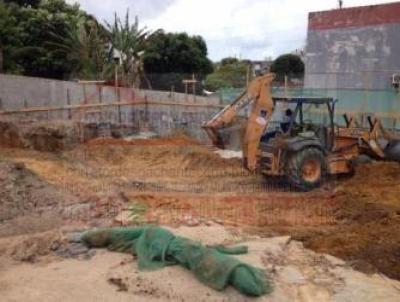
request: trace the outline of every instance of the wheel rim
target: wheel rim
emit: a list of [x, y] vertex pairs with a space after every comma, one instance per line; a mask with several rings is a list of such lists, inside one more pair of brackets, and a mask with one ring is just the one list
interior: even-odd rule
[[321, 166], [318, 160], [314, 159], [308, 159], [303, 163], [301, 171], [302, 178], [307, 182], [312, 183], [319, 181], [321, 174]]

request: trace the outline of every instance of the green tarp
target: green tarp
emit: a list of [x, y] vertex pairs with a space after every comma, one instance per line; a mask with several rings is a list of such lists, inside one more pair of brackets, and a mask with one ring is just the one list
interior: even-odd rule
[[152, 270], [159, 269], [168, 265], [174, 265], [179, 264], [192, 271], [199, 281], [217, 290], [223, 290], [229, 285], [233, 286], [243, 294], [251, 296], [260, 296], [271, 292], [272, 288], [270, 283], [262, 270], [241, 262], [228, 254], [242, 254], [247, 252], [247, 247], [242, 247], [228, 248], [221, 246], [207, 247], [198, 242], [183, 237], [177, 236], [165, 229], [159, 227], [147, 226], [149, 227], [125, 228], [115, 228], [101, 229], [87, 232], [83, 235], [82, 239], [85, 244], [90, 247], [107, 247], [110, 251], [115, 251], [129, 253], [137, 256], [139, 269], [144, 270]]

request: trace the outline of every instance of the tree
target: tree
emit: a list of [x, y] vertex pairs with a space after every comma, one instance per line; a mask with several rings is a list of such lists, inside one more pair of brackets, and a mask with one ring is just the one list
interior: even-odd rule
[[239, 60], [237, 58], [233, 57], [228, 57], [223, 59], [222, 59], [220, 63], [220, 65], [224, 66], [226, 65], [230, 65], [239, 63]]
[[111, 53], [114, 54], [118, 53], [120, 56], [120, 66], [119, 70], [124, 85], [135, 87], [139, 87], [140, 83], [140, 77], [143, 73], [143, 60], [142, 56], [145, 50], [146, 42], [150, 32], [145, 28], [140, 28], [138, 18], [135, 18], [135, 21], [131, 26], [129, 16], [129, 11], [127, 11], [124, 23], [115, 13], [115, 19], [113, 24], [105, 23], [109, 32], [109, 40], [111, 44]]
[[105, 47], [108, 42], [107, 35], [105, 29], [99, 24], [95, 18], [89, 18], [83, 15], [77, 24], [73, 23], [69, 24], [66, 31], [66, 35], [61, 36], [55, 32], [49, 32], [54, 38], [54, 42], [48, 42], [49, 47], [53, 48], [53, 54], [59, 53], [66, 56], [73, 64], [73, 69], [70, 76], [80, 78], [97, 80], [104, 79], [106, 70], [106, 66], [109, 59], [108, 54]]
[[11, 55], [16, 47], [20, 46], [18, 36], [19, 30], [17, 26], [17, 22], [16, 18], [12, 14], [11, 9], [7, 6], [0, 2], [0, 72], [3, 72], [4, 69], [15, 69]]
[[5, 4], [6, 3], [14, 3], [20, 6], [28, 6], [28, 5], [32, 7], [37, 7], [41, 1], [42, 0], [3, 0]]
[[[67, 37], [70, 29], [78, 24], [80, 19], [88, 16], [80, 10], [78, 5], [67, 5], [64, 0], [43, 0], [38, 3], [36, 8], [34, 1], [10, 1], [4, 6], [7, 8], [15, 26], [13, 30], [13, 34], [1, 35], [7, 37], [4, 54], [5, 54], [4, 66], [5, 72], [19, 73], [30, 76], [34, 76], [63, 79], [68, 79], [76, 68], [76, 64], [67, 53], [59, 52], [54, 52], [54, 47], [50, 47], [51, 43], [59, 42], [54, 36]], [[12, 49], [12, 51], [7, 51], [7, 49]]]
[[221, 62], [217, 64], [214, 73], [208, 75], [205, 82], [205, 86], [207, 90], [215, 91], [222, 88], [242, 88], [246, 86], [246, 82], [248, 69], [249, 64], [244, 61], [240, 61], [234, 58], [226, 58], [221, 60]]
[[300, 57], [296, 55], [292, 54], [286, 54], [280, 56], [272, 63], [271, 67], [271, 71], [277, 74], [278, 79], [283, 79], [285, 75], [292, 76], [302, 77], [304, 74], [304, 64]]
[[116, 66], [113, 59], [113, 55], [119, 54], [118, 74], [124, 85], [138, 87], [145, 70], [155, 73], [176, 72], [179, 76], [174, 79], [174, 83], [183, 83], [181, 78], [193, 73], [205, 75], [213, 71], [212, 62], [207, 58], [207, 46], [204, 40], [199, 36], [189, 36], [185, 33], [174, 34], [158, 31], [153, 34], [145, 28], [139, 27], [138, 17], [131, 25], [128, 11], [123, 21], [116, 15], [113, 23], [102, 26], [95, 18], [80, 10], [79, 5], [70, 5], [63, 0], [0, 0], [0, 71], [40, 77], [62, 79], [80, 78], [109, 80]]
[[186, 33], [166, 33], [160, 29], [150, 37], [147, 43], [144, 58], [144, 66], [147, 73], [175, 73], [190, 74], [194, 73], [204, 75], [211, 73], [213, 69], [212, 63], [207, 57], [207, 46], [204, 40], [201, 36], [190, 36]]
[[81, 12], [78, 5], [71, 6], [67, 4], [62, 0], [42, 0], [37, 8], [29, 6], [24, 6], [20, 7], [10, 6], [17, 21], [19, 32], [18, 38], [20, 45], [14, 52], [13, 58], [15, 62], [23, 72], [24, 75], [63, 79], [69, 77], [74, 67], [74, 62], [71, 62], [66, 54], [59, 53], [55, 53], [48, 47], [49, 43], [54, 41], [54, 37], [50, 33], [55, 32], [60, 36], [66, 36], [69, 27], [77, 23], [81, 16]]

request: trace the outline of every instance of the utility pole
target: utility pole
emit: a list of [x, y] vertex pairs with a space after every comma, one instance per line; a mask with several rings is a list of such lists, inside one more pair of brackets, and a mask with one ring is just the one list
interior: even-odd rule
[[343, 7], [343, 0], [339, 0], [339, 8], [342, 9]]

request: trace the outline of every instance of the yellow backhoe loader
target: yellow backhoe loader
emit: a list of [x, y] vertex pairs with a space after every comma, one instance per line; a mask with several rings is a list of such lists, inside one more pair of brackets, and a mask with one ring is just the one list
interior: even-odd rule
[[307, 191], [319, 186], [327, 175], [343, 174], [353, 172], [353, 162], [361, 154], [367, 154], [378, 159], [400, 160], [400, 140], [384, 129], [379, 119], [368, 116], [369, 128], [358, 127], [355, 119], [344, 114], [345, 125], [340, 127], [335, 124], [335, 105], [337, 101], [332, 98], [304, 97], [272, 97], [271, 88], [275, 75], [270, 73], [254, 79], [240, 96], [218, 113], [209, 121], [202, 125], [215, 147], [225, 149], [225, 143], [220, 130], [231, 126], [239, 110], [251, 104], [251, 109], [242, 143], [243, 158], [244, 166], [249, 170], [272, 176], [285, 176], [290, 183], [298, 189]]

